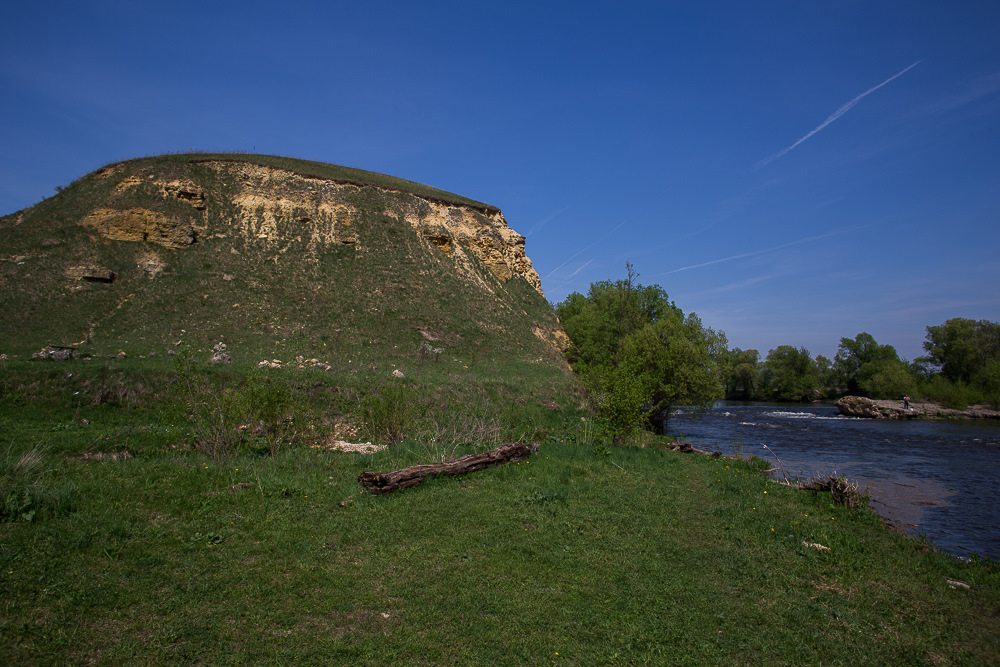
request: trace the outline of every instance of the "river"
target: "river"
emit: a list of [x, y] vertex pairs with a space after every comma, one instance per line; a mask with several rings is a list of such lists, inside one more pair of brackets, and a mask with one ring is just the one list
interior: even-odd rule
[[682, 408], [671, 415], [668, 433], [702, 448], [759, 456], [776, 465], [778, 457], [787, 475], [805, 481], [834, 474], [843, 475], [871, 493], [871, 508], [912, 534], [924, 534], [937, 547], [965, 559], [975, 555], [1000, 561], [1000, 423], [995, 421], [879, 420], [843, 417], [833, 405], [770, 403], [747, 403], [723, 401], [699, 419]]

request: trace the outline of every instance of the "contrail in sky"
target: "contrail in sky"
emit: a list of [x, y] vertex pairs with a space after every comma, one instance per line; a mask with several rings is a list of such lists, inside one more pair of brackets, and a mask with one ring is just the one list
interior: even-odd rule
[[879, 84], [865, 91], [840, 107], [818, 126], [810, 132], [788, 147], [757, 163], [756, 168], [760, 168], [785, 155], [841, 117], [867, 96], [888, 84], [918, 65], [921, 61], [916, 62]]
[[539, 231], [549, 222], [557, 216], [566, 211], [569, 207], [565, 206], [535, 224], [524, 236], [529, 237], [533, 234]]
[[[543, 281], [549, 278], [554, 273], [572, 261], [573, 259], [582, 254], [599, 243], [612, 234], [628, 222], [628, 220], [626, 219], [606, 234], [593, 243], [574, 254], [542, 278]], [[577, 274], [575, 271], [573, 275]]]
[[575, 276], [594, 261], [594, 259], [590, 259], [585, 263], [578, 268], [566, 278], [567, 281]]
[[686, 266], [656, 275], [668, 275], [692, 269], [703, 267], [771, 252], [807, 242], [823, 239], [852, 230], [843, 230], [815, 236], [804, 238], [769, 248], [718, 259], [694, 265]]

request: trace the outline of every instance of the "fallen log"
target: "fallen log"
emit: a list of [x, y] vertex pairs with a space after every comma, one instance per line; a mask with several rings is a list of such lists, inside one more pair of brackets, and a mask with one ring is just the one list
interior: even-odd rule
[[538, 448], [538, 444], [506, 443], [495, 449], [481, 454], [474, 454], [441, 463], [425, 464], [412, 466], [399, 470], [382, 473], [365, 471], [358, 478], [359, 484], [374, 495], [378, 495], [417, 485], [429, 477], [440, 475], [459, 475], [512, 462], [517, 462], [528, 459]]
[[707, 455], [713, 458], [719, 458], [723, 455], [718, 451], [715, 452], [699, 449], [687, 443], [674, 442], [670, 447], [670, 451], [676, 451], [684, 453], [698, 453]]

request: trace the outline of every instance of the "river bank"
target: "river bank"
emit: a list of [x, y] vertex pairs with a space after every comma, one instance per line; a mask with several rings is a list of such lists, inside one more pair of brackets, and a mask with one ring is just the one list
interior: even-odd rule
[[917, 400], [909, 402], [909, 406], [905, 408], [903, 400], [878, 400], [855, 396], [846, 396], [833, 403], [842, 416], [879, 419], [914, 419], [919, 418], [942, 419], [1000, 419], [1000, 411], [992, 409], [984, 405], [976, 405], [964, 410], [951, 409], [934, 402]]
[[832, 404], [798, 404], [723, 402], [701, 417], [680, 411], [671, 417], [671, 434], [704, 449], [762, 457], [780, 466], [790, 479], [805, 481], [840, 474], [871, 493], [873, 509], [912, 534], [925, 534], [939, 548], [967, 559], [974, 554], [1000, 560], [1000, 532], [996, 518], [1000, 497], [995, 478], [1000, 455], [1000, 419], [864, 419], [842, 416]]

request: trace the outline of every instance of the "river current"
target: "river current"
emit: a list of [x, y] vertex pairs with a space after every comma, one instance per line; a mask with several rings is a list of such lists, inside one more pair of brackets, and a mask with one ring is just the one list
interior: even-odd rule
[[878, 420], [843, 417], [833, 405], [726, 402], [720, 402], [700, 419], [681, 408], [671, 415], [668, 433], [702, 448], [762, 457], [776, 466], [779, 458], [786, 475], [805, 481], [834, 474], [843, 475], [871, 493], [870, 508], [913, 534], [924, 534], [936, 547], [967, 559], [973, 554], [1000, 561], [1000, 423], [993, 421]]

